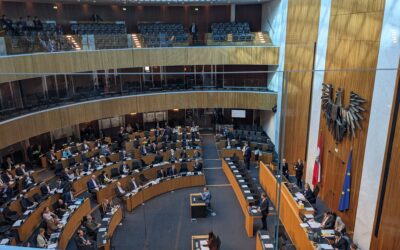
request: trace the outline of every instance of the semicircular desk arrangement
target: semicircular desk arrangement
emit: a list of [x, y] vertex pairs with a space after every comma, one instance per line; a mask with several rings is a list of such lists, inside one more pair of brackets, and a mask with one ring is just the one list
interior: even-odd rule
[[[68, 212], [61, 217], [62, 227], [51, 235], [49, 243], [59, 249], [66, 249], [69, 241], [74, 236], [75, 232], [81, 225], [83, 217], [91, 213], [95, 208], [91, 207], [90, 201], [87, 197], [88, 182], [93, 174], [96, 178], [102, 173], [116, 178], [106, 185], [101, 185], [96, 195], [97, 202], [101, 203], [104, 199], [116, 198], [116, 185], [119, 181], [124, 189], [129, 190], [121, 200], [127, 210], [131, 211], [140, 204], [161, 194], [177, 189], [205, 185], [205, 178], [202, 172], [195, 169], [194, 165], [193, 148], [201, 152], [200, 146], [186, 147], [188, 158], [182, 159], [177, 159], [173, 162], [166, 161], [172, 153], [164, 148], [163, 159], [162, 163], [149, 164], [155, 160], [155, 154], [140, 155], [137, 148], [133, 147], [128, 151], [131, 156], [139, 154], [139, 158], [121, 157], [121, 152], [112, 152], [108, 157], [100, 155], [100, 164], [95, 169], [84, 172], [70, 179], [69, 183], [75, 196], [81, 196], [68, 205]], [[54, 204], [62, 197], [63, 191], [57, 187], [32, 208], [22, 213], [20, 203], [20, 197], [9, 203], [18, 210], [21, 215], [20, 219], [13, 225], [13, 230], [17, 230], [19, 241], [26, 242], [42, 223], [42, 213], [46, 207], [54, 210]], [[122, 218], [123, 210], [119, 208], [105, 214], [109, 219], [102, 222], [101, 242], [96, 243], [106, 249], [110, 246], [110, 238]], [[91, 143], [87, 143], [91, 145], [91, 151], [84, 151], [82, 147], [77, 147], [75, 154], [66, 159], [62, 158], [59, 151], [57, 153], [58, 157], [57, 163], [62, 166], [66, 166], [70, 170], [82, 167], [82, 154], [91, 154], [100, 150]], [[113, 176], [113, 170], [118, 169], [124, 161], [129, 167], [129, 173]], [[140, 182], [139, 188], [132, 190], [127, 189], [128, 184], [132, 177], [138, 178]], [[143, 142], [143, 134], [135, 136], [133, 140], [128, 139], [125, 148], [131, 147], [135, 140]], [[41, 185], [36, 185], [26, 192], [30, 195], [34, 195], [40, 192]], [[169, 175], [165, 174], [162, 178], [158, 178], [160, 170], [164, 169], [164, 173], [170, 172], [171, 167], [175, 169]], [[143, 165], [138, 168], [134, 163], [141, 159]], [[148, 141], [153, 135], [149, 134], [145, 134]], [[184, 151], [177, 148], [175, 152]], [[196, 158], [199, 162], [202, 158]], [[180, 140], [182, 134], [178, 136]]]

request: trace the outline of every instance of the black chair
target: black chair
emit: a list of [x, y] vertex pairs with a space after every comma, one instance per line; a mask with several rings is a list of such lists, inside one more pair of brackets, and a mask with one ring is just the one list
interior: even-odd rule
[[139, 175], [139, 180], [141, 183], [141, 185], [147, 184], [146, 183], [150, 180], [148, 179], [142, 174]]
[[112, 168], [111, 171], [111, 176], [112, 178], [117, 177], [120, 175], [119, 169], [117, 168]]
[[11, 227], [11, 226], [7, 221], [1, 213], [0, 216], [0, 234], [4, 234], [9, 231], [10, 231]]

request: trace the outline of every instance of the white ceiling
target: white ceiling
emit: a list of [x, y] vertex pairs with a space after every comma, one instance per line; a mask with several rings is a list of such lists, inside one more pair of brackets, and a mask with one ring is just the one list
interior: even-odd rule
[[[211, 5], [226, 4], [254, 4], [258, 3], [267, 2], [271, 0], [55, 0], [57, 1], [51, 0], [30, 0], [30, 2], [51, 3], [86, 3], [103, 5], [106, 4], [131, 5], [164, 5], [168, 4], [173, 5], [208, 5], [213, 4]], [[26, 0], [7, 0], [9, 1], [22, 2], [26, 2]]]

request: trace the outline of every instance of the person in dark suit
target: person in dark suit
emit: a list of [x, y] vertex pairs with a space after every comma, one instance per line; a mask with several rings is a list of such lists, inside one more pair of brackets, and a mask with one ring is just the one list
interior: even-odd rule
[[86, 250], [93, 249], [93, 250], [97, 249], [97, 247], [96, 242], [90, 240], [86, 237], [84, 232], [82, 229], [78, 229], [77, 233], [78, 235], [76, 241], [78, 250]]
[[75, 201], [75, 199], [71, 189], [69, 191], [63, 194], [63, 199], [66, 204], [69, 205], [73, 204]]
[[245, 147], [244, 154], [243, 158], [244, 156], [244, 161], [247, 169], [249, 170], [250, 168], [251, 151], [251, 149], [246, 142]]
[[13, 176], [10, 170], [6, 170], [1, 174], [1, 178], [4, 183], [8, 183], [14, 180]]
[[49, 185], [46, 184], [48, 183], [42, 182], [40, 185], [40, 192], [41, 192], [43, 197], [46, 197], [50, 195], [51, 191], [51, 189]]
[[267, 218], [269, 211], [269, 202], [268, 202], [266, 193], [262, 193], [261, 196], [261, 202], [259, 207], [258, 210], [261, 213], [262, 217], [261, 219], [262, 223], [262, 230], [267, 230]]
[[167, 174], [168, 176], [172, 176], [177, 175], [177, 171], [175, 165], [171, 165], [173, 166], [170, 168], [168, 168], [168, 173]]
[[198, 39], [197, 35], [198, 29], [196, 24], [194, 23], [193, 22], [190, 28], [190, 33], [192, 36], [192, 42], [193, 44], [196, 43], [197, 39]]
[[169, 162], [174, 163], [176, 162], [176, 159], [175, 152], [172, 148], [170, 151], [171, 152], [169, 160]]
[[157, 146], [154, 141], [153, 143], [151, 143], [149, 148], [149, 152], [154, 153], [158, 152], [157, 151]]
[[182, 163], [180, 168], [179, 173], [187, 173], [188, 171], [187, 164], [186, 163]]
[[120, 165], [119, 172], [122, 174], [129, 174], [130, 170], [130, 168], [125, 160], [124, 162], [123, 160], [123, 164]]
[[35, 182], [33, 178], [29, 173], [30, 172], [26, 172], [23, 179], [23, 187], [24, 189], [28, 189], [34, 185], [35, 183]]
[[23, 197], [21, 198], [20, 203], [23, 213], [24, 212], [28, 209], [29, 209], [33, 208], [36, 204], [35, 202], [31, 201], [31, 199], [29, 198], [27, 193], [24, 193]]
[[162, 178], [167, 177], [167, 174], [164, 169], [161, 168], [157, 173], [157, 178]]
[[347, 250], [348, 248], [348, 242], [343, 238], [341, 233], [337, 231], [335, 231], [335, 240], [333, 244], [332, 245], [333, 248], [339, 250]]
[[57, 199], [59, 200], [55, 203], [54, 208], [54, 213], [60, 218], [62, 218], [65, 213], [68, 209], [68, 207], [62, 199]]
[[200, 158], [201, 158], [201, 153], [197, 150], [195, 150], [193, 154], [193, 158], [197, 159]]
[[90, 193], [95, 193], [99, 191], [99, 186], [96, 180], [96, 176], [94, 175], [92, 175], [91, 179], [88, 181], [87, 185]]
[[87, 234], [91, 236], [92, 236], [95, 240], [97, 236], [97, 232], [101, 225], [102, 224], [97, 223], [94, 221], [92, 216], [91, 215], [87, 215], [86, 218], [83, 223], [86, 230]]
[[323, 219], [321, 223], [321, 229], [334, 229], [334, 227], [336, 219], [333, 215], [332, 212], [328, 211], [324, 213], [324, 215]]
[[182, 160], [183, 161], [187, 161], [188, 157], [188, 156], [185, 150], [182, 150], [180, 156], [180, 157]]
[[65, 168], [61, 171], [60, 175], [60, 179], [64, 182], [66, 182], [70, 180], [68, 173], [68, 169], [66, 168]]
[[117, 194], [117, 197], [122, 198], [125, 194], [126, 192], [123, 188], [120, 182], [117, 182], [117, 185], [115, 189], [115, 193]]
[[140, 186], [136, 183], [135, 178], [136, 177], [132, 176], [130, 182], [129, 180], [128, 186], [130, 191], [136, 190], [136, 189]]
[[126, 151], [125, 150], [121, 150], [119, 153], [119, 160], [122, 161], [120, 160], [125, 160], [129, 157], [130, 157]]
[[1, 191], [1, 200], [3, 203], [7, 202], [11, 200], [13, 196], [13, 192], [12, 188], [10, 188], [7, 184], [3, 184]]
[[147, 150], [145, 145], [141, 145], [140, 148], [140, 152], [142, 156], [148, 155], [147, 154]]
[[20, 164], [22, 165], [17, 166], [15, 172], [17, 176], [24, 176], [27, 172], [25, 168], [25, 164]]
[[286, 159], [283, 159], [282, 162], [282, 172], [283, 176], [285, 176], [289, 181], [289, 171], [288, 162], [287, 164]]
[[298, 159], [298, 160], [294, 167], [295, 171], [295, 175], [297, 180], [297, 185], [301, 190], [302, 186], [302, 182], [303, 172], [304, 167], [303, 163], [301, 159]]
[[203, 167], [203, 165], [197, 158], [195, 161], [194, 167], [194, 171], [202, 171]]
[[316, 203], [315, 202], [315, 198], [314, 194], [311, 189], [309, 184], [307, 182], [305, 185], [305, 190], [304, 188], [303, 194], [306, 200], [307, 200], [312, 204]]
[[153, 163], [156, 164], [163, 162], [163, 157], [162, 152], [158, 151], [160, 152], [157, 152], [154, 160]]
[[111, 182], [111, 181], [108, 176], [106, 172], [105, 173], [104, 169], [98, 177], [98, 179], [101, 185], [105, 185]]

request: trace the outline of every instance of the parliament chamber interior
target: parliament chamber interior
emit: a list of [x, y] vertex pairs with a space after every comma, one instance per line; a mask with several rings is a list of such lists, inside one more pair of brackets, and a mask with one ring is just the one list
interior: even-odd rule
[[25, 250], [42, 248], [66, 250], [112, 249], [227, 250], [398, 249], [400, 244], [400, 167], [400, 90], [399, 86], [400, 38], [400, 1], [393, 0], [36, 0], [3, 0], [0, 6], [0, 250]]

